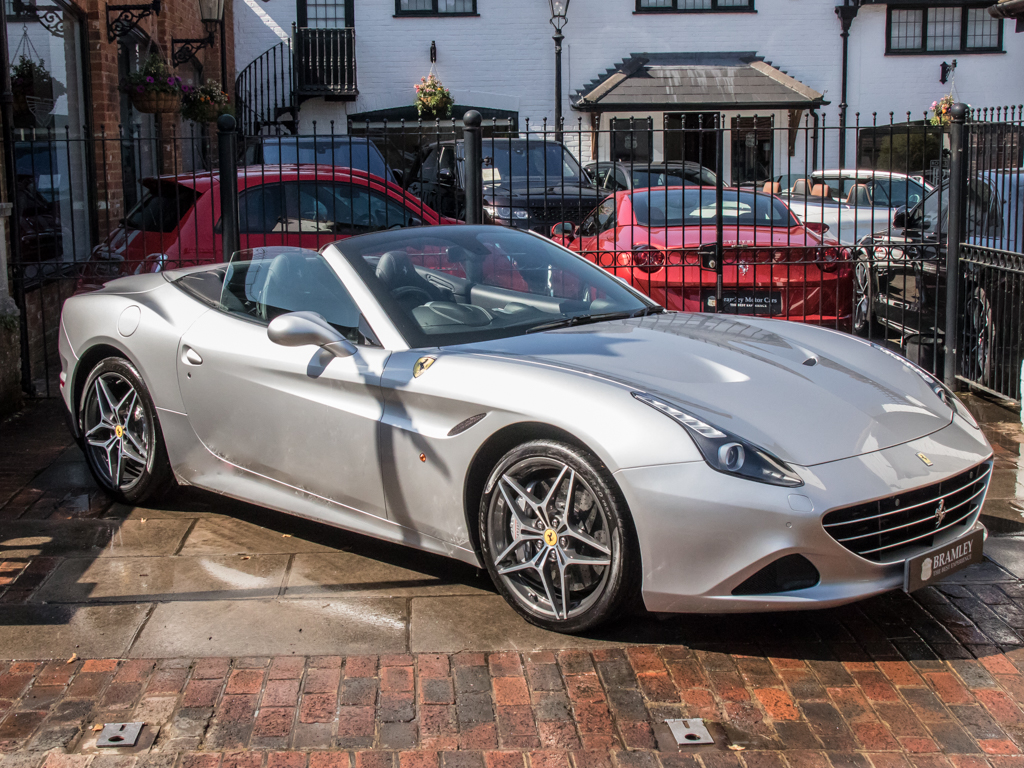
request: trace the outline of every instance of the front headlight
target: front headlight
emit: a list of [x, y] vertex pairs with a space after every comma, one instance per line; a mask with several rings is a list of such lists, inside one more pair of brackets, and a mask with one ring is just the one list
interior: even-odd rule
[[685, 428], [696, 444], [706, 462], [717, 471], [764, 483], [788, 487], [803, 486], [803, 481], [787, 464], [746, 440], [727, 433], [683, 411], [670, 403], [644, 392], [632, 392], [633, 397], [668, 416]]
[[529, 213], [528, 209], [506, 207], [504, 206], [496, 206], [484, 205], [483, 207], [485, 212], [495, 219], [506, 220], [518, 219], [523, 220], [529, 218]]

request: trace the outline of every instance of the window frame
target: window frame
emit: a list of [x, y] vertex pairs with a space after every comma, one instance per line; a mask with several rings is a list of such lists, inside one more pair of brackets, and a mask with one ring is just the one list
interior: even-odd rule
[[403, 10], [401, 7], [402, 0], [395, 0], [395, 10], [394, 17], [438, 17], [442, 18], [453, 17], [468, 17], [479, 16], [477, 5], [477, 0], [471, 0], [472, 4], [472, 11], [450, 12], [446, 12], [438, 10], [439, 0], [431, 0], [432, 9], [427, 11], [413, 11]]
[[[982, 48], [967, 48], [969, 10], [986, 9], [987, 5], [980, 4], [940, 3], [925, 4], [887, 4], [886, 29], [886, 41], [885, 56], [939, 55], [956, 54], [998, 54], [1005, 53], [1004, 42], [1004, 20], [998, 18], [998, 41], [996, 47]], [[960, 48], [928, 50], [927, 46], [928, 36], [928, 11], [935, 8], [959, 8], [961, 12], [960, 27]], [[917, 10], [922, 11], [920, 48], [892, 48], [893, 11]]]
[[691, 9], [679, 7], [680, 0], [671, 0], [673, 7], [665, 8], [642, 7], [643, 0], [636, 0], [634, 13], [639, 14], [678, 13], [684, 14], [703, 13], [757, 13], [754, 0], [747, 0], [747, 6], [719, 6], [719, 0], [710, 0], [711, 8]]

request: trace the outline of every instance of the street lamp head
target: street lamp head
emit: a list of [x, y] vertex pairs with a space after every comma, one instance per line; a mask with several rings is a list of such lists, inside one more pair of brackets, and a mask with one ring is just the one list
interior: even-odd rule
[[567, 22], [567, 11], [570, 0], [549, 0], [551, 11], [551, 23], [559, 33], [563, 27]]
[[205, 23], [220, 23], [223, 21], [224, 9], [224, 0], [198, 0], [201, 20]]

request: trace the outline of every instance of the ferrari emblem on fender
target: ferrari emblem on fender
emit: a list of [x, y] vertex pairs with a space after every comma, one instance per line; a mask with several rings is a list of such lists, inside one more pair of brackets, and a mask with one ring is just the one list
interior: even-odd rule
[[933, 466], [933, 462], [923, 453], [920, 452], [916, 454], [919, 459], [927, 466]]
[[414, 365], [413, 370], [414, 378], [418, 378], [435, 362], [436, 358], [431, 356], [425, 356], [418, 359]]
[[940, 499], [938, 506], [935, 511], [934, 516], [936, 523], [936, 527], [941, 526], [943, 520], [947, 513], [945, 509], [944, 503], [944, 499]]
[[557, 542], [557, 532], [553, 529], [549, 528], [544, 531], [544, 541], [549, 547], [553, 547]]

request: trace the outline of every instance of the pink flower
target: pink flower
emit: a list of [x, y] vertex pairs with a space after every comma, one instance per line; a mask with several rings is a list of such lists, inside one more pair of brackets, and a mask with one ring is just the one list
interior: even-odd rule
[[138, 93], [143, 93], [145, 90], [144, 86], [140, 85], [136, 87], [136, 89]]

